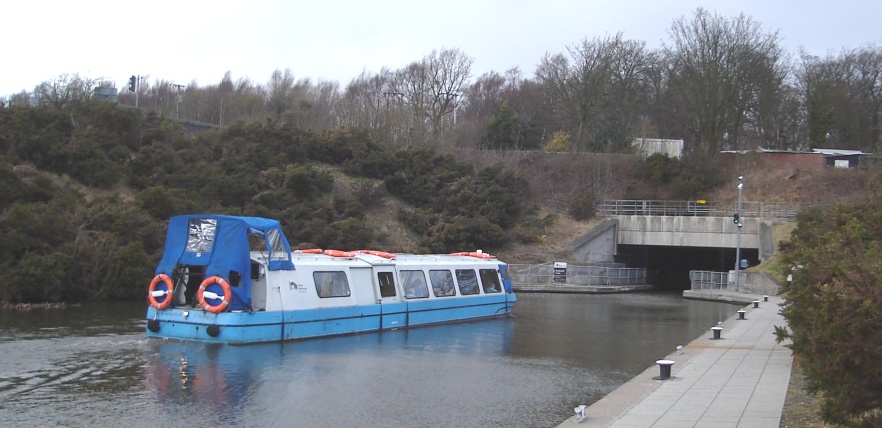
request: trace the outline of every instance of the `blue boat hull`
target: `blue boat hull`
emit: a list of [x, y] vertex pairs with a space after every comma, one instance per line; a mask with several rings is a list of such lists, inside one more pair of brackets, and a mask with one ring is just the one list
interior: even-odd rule
[[196, 309], [175, 308], [159, 310], [149, 306], [146, 317], [148, 321], [147, 336], [155, 337], [237, 344], [296, 340], [349, 334], [353, 334], [496, 317], [510, 314], [517, 297], [509, 292], [460, 298], [415, 300], [397, 303], [382, 303], [367, 305], [282, 311], [232, 312], [212, 313]]

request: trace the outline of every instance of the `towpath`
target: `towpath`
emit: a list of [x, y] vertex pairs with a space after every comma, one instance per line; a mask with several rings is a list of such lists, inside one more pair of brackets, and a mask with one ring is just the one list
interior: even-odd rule
[[767, 302], [760, 299], [756, 309], [753, 303], [746, 306], [743, 321], [737, 314], [723, 323], [718, 339], [714, 339], [715, 334], [709, 329], [707, 333], [662, 359], [674, 361], [668, 380], [655, 380], [663, 374], [660, 365], [654, 365], [590, 406], [585, 411], [586, 418], [578, 423], [576, 415], [567, 419], [558, 427], [715, 427], [778, 428], [788, 387], [793, 359], [789, 349], [775, 342], [774, 326], [786, 326], [786, 320], [779, 314], [782, 298], [771, 296]]

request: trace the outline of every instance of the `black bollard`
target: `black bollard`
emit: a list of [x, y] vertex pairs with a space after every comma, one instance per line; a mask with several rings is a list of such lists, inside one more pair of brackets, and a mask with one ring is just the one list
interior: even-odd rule
[[744, 320], [745, 319], [745, 315], [746, 311], [744, 310], [739, 310], [737, 311], [738, 315], [738, 319], [740, 320]]
[[763, 297], [763, 301], [766, 302], [768, 302], [768, 297], [769, 297], [768, 295], [764, 295]]
[[724, 329], [721, 327], [712, 327], [711, 329], [713, 333], [713, 340], [717, 340], [721, 339], [721, 331]]
[[759, 302], [760, 301], [757, 300], [753, 301], [753, 306], [754, 308], [758, 308], [759, 304]]
[[675, 361], [669, 360], [657, 360], [656, 362], [659, 366], [660, 372], [658, 377], [654, 377], [654, 379], [659, 380], [666, 380], [671, 378], [671, 368]]

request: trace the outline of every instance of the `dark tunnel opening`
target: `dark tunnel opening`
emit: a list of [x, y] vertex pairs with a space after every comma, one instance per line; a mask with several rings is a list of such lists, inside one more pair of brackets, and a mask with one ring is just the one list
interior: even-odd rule
[[[615, 258], [617, 262], [623, 263], [632, 268], [646, 268], [647, 283], [661, 290], [686, 290], [690, 288], [689, 272], [695, 270], [721, 272], [727, 272], [735, 269], [736, 249], [730, 248], [686, 247], [663, 246], [625, 245], [618, 245], [618, 253]], [[741, 248], [740, 253], [741, 260], [747, 260], [747, 267], [755, 266], [760, 263], [758, 249]]]

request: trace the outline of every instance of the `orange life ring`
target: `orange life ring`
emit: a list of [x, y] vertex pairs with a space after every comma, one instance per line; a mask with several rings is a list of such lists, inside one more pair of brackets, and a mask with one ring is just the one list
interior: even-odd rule
[[395, 258], [395, 254], [387, 252], [380, 251], [374, 250], [356, 250], [355, 253], [369, 254], [388, 259], [392, 259]]
[[492, 255], [487, 253], [479, 252], [457, 252], [453, 253], [450, 253], [450, 255], [459, 256], [467, 256], [484, 259], [489, 259], [494, 258], [496, 257]]
[[[171, 303], [173, 299], [172, 297], [174, 291], [173, 282], [167, 274], [162, 273], [155, 276], [149, 285], [148, 294], [148, 301], [151, 307], [161, 310], [167, 308]], [[160, 281], [165, 283], [167, 288], [164, 292], [160, 290], [156, 290], [156, 286], [160, 283]], [[155, 298], [163, 295], [166, 296], [164, 301], [160, 302]], [[160, 294], [153, 295], [156, 293], [162, 293]]]
[[292, 251], [295, 253], [308, 254], [322, 254], [323, 250], [318, 248], [314, 248], [312, 249], [306, 249]]
[[323, 254], [328, 255], [334, 257], [354, 257], [355, 254], [351, 252], [342, 251], [338, 250], [324, 250]]
[[484, 259], [489, 259], [494, 258], [496, 257], [492, 255], [487, 253], [479, 252], [471, 252], [467, 255], [474, 257]]
[[[229, 306], [232, 296], [230, 285], [226, 280], [219, 276], [212, 276], [205, 279], [200, 285], [196, 295], [197, 302], [201, 305], [204, 310], [213, 313], [219, 313], [225, 311]], [[207, 287], [212, 284], [219, 284], [223, 291], [222, 301], [216, 305], [211, 305], [205, 300], [204, 295]], [[221, 295], [215, 298], [221, 299]]]

